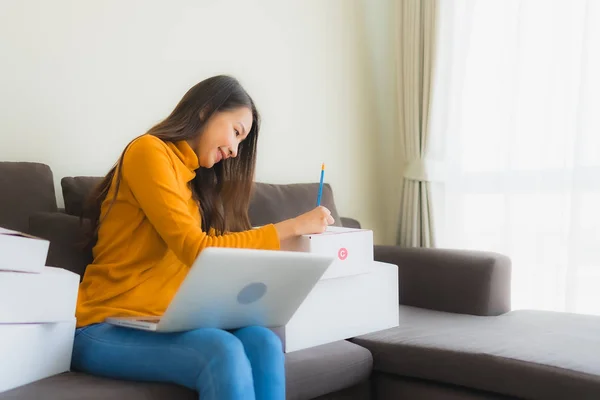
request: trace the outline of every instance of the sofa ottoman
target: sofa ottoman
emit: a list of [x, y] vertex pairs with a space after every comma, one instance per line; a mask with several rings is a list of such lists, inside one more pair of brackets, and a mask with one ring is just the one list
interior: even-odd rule
[[407, 386], [417, 388], [416, 382], [439, 382], [458, 388], [469, 388], [480, 392], [468, 398], [496, 398], [543, 399], [579, 399], [600, 399], [600, 319], [596, 316], [540, 311], [519, 310], [494, 317], [456, 314], [405, 306], [400, 306], [400, 327], [356, 338], [352, 341], [371, 350], [374, 358], [374, 370], [380, 374], [377, 382], [387, 389], [378, 391], [378, 399], [385, 400], [398, 397], [386, 397], [386, 393], [408, 392]]

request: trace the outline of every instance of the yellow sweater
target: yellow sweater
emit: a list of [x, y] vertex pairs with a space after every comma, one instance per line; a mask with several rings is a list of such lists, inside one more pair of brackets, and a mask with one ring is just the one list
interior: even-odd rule
[[[97, 243], [93, 250], [94, 261], [87, 268], [79, 290], [76, 314], [78, 327], [101, 322], [108, 316], [157, 316], [163, 314], [201, 250], [211, 246], [278, 250], [280, 245], [277, 232], [273, 225], [267, 225], [259, 229], [217, 236], [202, 230], [200, 212], [188, 184], [195, 176], [195, 170], [199, 168], [197, 156], [186, 142], [168, 143], [149, 135], [144, 135], [133, 142], [124, 155], [122, 170], [122, 179], [116, 201], [107, 217], [100, 226]], [[116, 188], [113, 184], [102, 206], [101, 218], [105, 215]]]

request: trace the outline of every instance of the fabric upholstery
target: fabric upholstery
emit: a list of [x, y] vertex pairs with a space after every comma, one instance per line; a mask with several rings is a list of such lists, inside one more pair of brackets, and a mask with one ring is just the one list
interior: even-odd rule
[[400, 306], [400, 323], [398, 327], [353, 339], [353, 342], [370, 349], [374, 358], [374, 369], [380, 372], [472, 388], [488, 392], [530, 399], [596, 399], [600, 397], [600, 318], [593, 316], [553, 312], [520, 310], [495, 317], [487, 317], [447, 313], [404, 306]]
[[342, 226], [348, 228], [360, 229], [361, 225], [359, 221], [355, 219], [347, 217], [340, 217]]
[[67, 214], [79, 216], [82, 214], [84, 205], [89, 195], [92, 191], [101, 181], [103, 177], [81, 176], [75, 177], [65, 177], [61, 179], [61, 185], [65, 207], [65, 211]]
[[397, 246], [375, 246], [374, 257], [377, 261], [392, 263], [399, 267], [399, 284], [400, 304], [442, 311], [478, 315], [499, 315], [510, 311], [511, 263], [508, 257], [495, 253], [459, 250], [415, 248], [401, 248]]
[[491, 393], [464, 388], [457, 386], [441, 384], [434, 382], [408, 378], [404, 378], [388, 374], [376, 373], [372, 378], [375, 392], [377, 400], [395, 400], [399, 399], [416, 400], [500, 400], [517, 399], [516, 397], [499, 395]]
[[329, 393], [351, 387], [359, 382], [367, 380], [371, 372], [373, 363], [371, 354], [368, 350], [347, 341], [336, 342], [286, 354], [286, 372], [287, 400], [294, 400], [311, 399]]
[[[316, 202], [319, 184], [317, 183], [295, 184], [278, 184], [256, 183], [254, 189], [249, 209], [249, 214], [251, 222], [253, 226], [261, 226], [270, 223], [276, 223], [291, 218], [295, 217], [316, 207]], [[321, 204], [330, 210], [335, 221], [334, 226], [343, 226], [334, 201], [332, 187], [328, 184], [324, 184]]]
[[81, 223], [79, 217], [56, 212], [57, 213], [39, 213], [35, 214], [30, 217], [30, 232], [34, 235], [49, 240], [50, 244], [47, 258], [46, 265], [63, 268], [75, 273], [79, 274], [82, 279], [86, 266], [93, 261], [91, 246], [87, 246], [86, 233], [90, 223], [85, 222]]
[[52, 172], [47, 165], [29, 162], [0, 162], [0, 227], [27, 232], [29, 224], [29, 216], [37, 212], [51, 212], [57, 210], [56, 197]]
[[[357, 386], [357, 390], [364, 394], [365, 388], [358, 384], [367, 380], [371, 370], [372, 358], [368, 350], [347, 341], [341, 341], [309, 349], [286, 354], [287, 400], [306, 400], [325, 395], [329, 395], [325, 400], [362, 400], [367, 398], [349, 396], [353, 389], [342, 392], [341, 397], [336, 397], [331, 393]], [[0, 400], [43, 399], [47, 400], [112, 399], [146, 400], [196, 399], [197, 395], [193, 391], [180, 387], [165, 384], [133, 382], [109, 379], [72, 372], [49, 378], [0, 394]]]
[[[315, 183], [297, 184], [270, 184], [257, 182], [254, 187], [249, 209], [249, 214], [252, 225], [257, 226], [278, 222], [295, 217], [314, 208], [315, 207], [319, 184]], [[61, 183], [66, 213], [77, 216], [81, 215], [83, 205], [92, 189], [103, 179], [99, 177], [79, 176], [62, 178]], [[332, 189], [329, 184], [324, 184], [321, 204], [330, 210], [335, 221], [335, 226], [342, 226], [342, 221], [335, 206]], [[353, 224], [352, 220], [347, 222]]]
[[327, 394], [316, 398], [313, 400], [369, 400], [373, 399], [372, 394], [372, 390], [370, 381], [364, 381], [364, 382], [346, 389]]
[[191, 400], [197, 400], [198, 397], [196, 393], [186, 388], [168, 384], [144, 382], [136, 382], [110, 379], [74, 372], [70, 372], [44, 379], [0, 394], [0, 400], [29, 400], [33, 399], [56, 400], [78, 400], [82, 399], [93, 400], [116, 399], [141, 400], [168, 400], [172, 399]]

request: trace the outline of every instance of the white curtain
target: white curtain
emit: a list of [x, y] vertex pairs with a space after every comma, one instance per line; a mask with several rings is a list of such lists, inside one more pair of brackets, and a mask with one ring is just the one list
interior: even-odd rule
[[445, 0], [440, 4], [439, 37], [437, 58], [439, 70], [434, 82], [438, 89], [433, 100], [431, 130], [442, 137], [447, 174], [444, 186], [435, 191], [434, 209], [441, 215], [437, 218], [440, 246], [498, 251], [511, 256], [513, 263], [513, 307], [600, 314], [600, 0], [473, 0], [469, 1]]
[[433, 71], [433, 60], [435, 53], [435, 43], [437, 0], [401, 0], [398, 4], [398, 83], [399, 124], [402, 148], [407, 165], [404, 171], [397, 244], [403, 247], [431, 247], [435, 245], [430, 184], [431, 164], [428, 160], [428, 144], [430, 100]]

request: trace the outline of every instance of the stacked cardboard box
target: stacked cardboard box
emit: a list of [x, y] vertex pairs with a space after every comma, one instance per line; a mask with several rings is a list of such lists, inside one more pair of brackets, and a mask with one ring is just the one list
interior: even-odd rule
[[75, 329], [75, 309], [79, 280], [78, 275], [62, 269], [45, 266], [49, 245], [48, 241], [37, 238], [18, 232], [0, 228], [0, 393], [7, 390], [69, 370]]
[[398, 269], [396, 265], [376, 262], [373, 257], [373, 232], [369, 230], [329, 227], [325, 233], [317, 235], [307, 235], [282, 243], [282, 250], [310, 252], [318, 254], [333, 255], [336, 259], [285, 327], [277, 331], [283, 341], [286, 353], [331, 342], [346, 339], [397, 326], [399, 322], [398, 307], [399, 302], [398, 283]]

